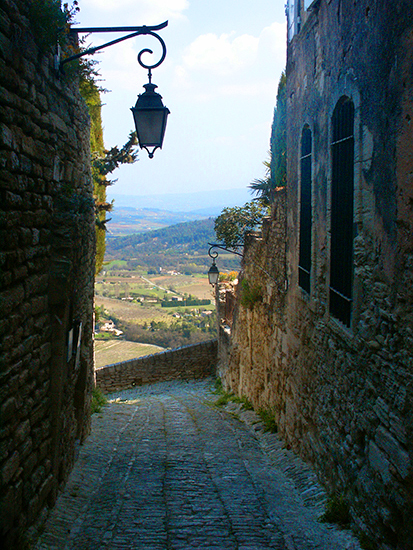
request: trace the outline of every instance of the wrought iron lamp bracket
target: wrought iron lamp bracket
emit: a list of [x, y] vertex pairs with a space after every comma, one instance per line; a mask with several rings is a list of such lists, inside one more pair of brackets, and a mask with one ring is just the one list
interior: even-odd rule
[[219, 243], [208, 243], [209, 248], [210, 247], [208, 251], [208, 255], [213, 259], [217, 258], [219, 254], [217, 251], [213, 251], [214, 247], [224, 251], [244, 257], [244, 254], [230, 249]]
[[108, 42], [102, 45], [90, 48], [84, 51], [61, 60], [60, 57], [60, 48], [58, 48], [58, 52], [56, 56], [55, 63], [56, 69], [61, 69], [63, 65], [87, 55], [92, 55], [98, 51], [126, 40], [141, 35], [149, 35], [154, 37], [160, 42], [162, 49], [162, 53], [160, 59], [155, 63], [151, 64], [147, 64], [142, 61], [142, 54], [147, 53], [154, 54], [150, 48], [145, 48], [140, 51], [137, 58], [140, 65], [144, 68], [148, 69], [149, 83], [152, 76], [151, 70], [159, 66], [164, 60], [166, 56], [166, 46], [164, 40], [155, 32], [163, 29], [168, 25], [168, 21], [166, 21], [160, 25], [152, 26], [128, 27], [93, 27], [71, 28], [69, 33], [74, 34], [84, 33], [86, 34], [97, 33], [120, 32], [127, 32], [132, 33]]
[[[215, 248], [240, 256], [244, 259], [244, 254], [230, 249], [219, 243], [208, 243], [209, 248], [208, 255], [213, 259], [213, 263], [215, 266], [215, 260], [218, 256], [218, 252], [212, 250]], [[273, 281], [275, 281], [274, 277], [263, 267], [252, 260], [249, 261], [269, 277]], [[241, 243], [239, 246], [243, 246]], [[287, 280], [286, 283], [287, 286]]]

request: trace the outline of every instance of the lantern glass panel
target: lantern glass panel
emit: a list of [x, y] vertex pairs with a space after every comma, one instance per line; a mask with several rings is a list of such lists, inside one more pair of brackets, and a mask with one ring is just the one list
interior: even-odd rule
[[134, 110], [135, 123], [139, 142], [141, 146], [156, 146], [161, 147], [163, 140], [164, 130], [166, 123], [166, 114], [164, 109], [160, 110]]
[[218, 283], [219, 275], [219, 273], [218, 269], [214, 263], [210, 268], [208, 272], [208, 276], [209, 282], [211, 285], [214, 285]]

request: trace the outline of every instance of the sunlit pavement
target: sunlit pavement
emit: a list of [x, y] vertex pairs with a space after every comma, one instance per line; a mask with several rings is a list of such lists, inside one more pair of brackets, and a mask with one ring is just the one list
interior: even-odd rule
[[323, 510], [325, 495], [317, 483], [314, 474], [292, 453], [284, 449], [276, 434], [264, 433], [258, 416], [233, 404], [223, 410], [210, 405], [217, 397], [211, 393], [212, 380], [199, 381], [161, 383], [113, 394], [110, 403], [99, 413], [94, 415], [92, 433], [81, 449], [79, 458], [64, 490], [59, 498], [36, 548], [44, 550], [62, 549], [85, 550], [108, 549], [183, 550], [187, 549], [246, 550], [336, 550], [361, 548], [350, 533], [317, 521]]

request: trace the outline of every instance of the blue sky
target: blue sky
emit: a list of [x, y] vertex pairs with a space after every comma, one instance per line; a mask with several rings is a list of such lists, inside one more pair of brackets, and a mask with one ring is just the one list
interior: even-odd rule
[[[285, 29], [284, 0], [255, 0], [249, 3], [238, 0], [79, 0], [81, 10], [76, 19], [80, 26], [125, 26], [156, 25], [168, 19], [169, 26], [160, 32], [168, 47], [165, 62], [153, 71], [153, 80], [170, 112], [163, 149], [156, 151], [153, 159], [148, 159], [145, 151], [139, 151], [139, 163], [118, 169], [112, 176], [119, 179], [108, 193], [141, 195], [175, 193], [247, 187], [251, 181], [264, 175], [263, 161], [268, 157], [270, 131], [279, 77], [285, 66]], [[111, 91], [102, 97], [105, 146], [123, 145], [134, 126], [130, 109], [147, 82], [147, 71], [137, 63], [137, 54], [143, 47], [159, 51], [156, 39], [140, 36], [111, 47], [94, 57], [100, 61], [101, 85]], [[96, 46], [115, 37], [111, 35], [90, 35], [88, 42]]]

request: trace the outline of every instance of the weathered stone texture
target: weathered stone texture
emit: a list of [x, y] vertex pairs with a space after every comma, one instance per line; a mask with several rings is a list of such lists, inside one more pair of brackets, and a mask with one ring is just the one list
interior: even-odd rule
[[[288, 183], [284, 209], [278, 196], [274, 208], [278, 210], [260, 239], [247, 243], [247, 253], [241, 279], [262, 281], [263, 297], [250, 311], [238, 303], [231, 337], [227, 344], [221, 338], [219, 370], [227, 386], [249, 398], [255, 406], [272, 410], [286, 443], [315, 465], [322, 480], [333, 491], [343, 491], [349, 498], [356, 524], [376, 540], [381, 548], [413, 549], [413, 384], [413, 265], [412, 156], [413, 54], [413, 5], [409, 2], [385, 2], [322, 0], [314, 3], [299, 34], [289, 42], [287, 68], [288, 124]], [[330, 274], [331, 117], [336, 103], [343, 94], [351, 98], [355, 106], [354, 277], [351, 327], [347, 328], [330, 314], [328, 289]], [[313, 132], [313, 209], [311, 294], [298, 287], [300, 147], [301, 131], [307, 123]], [[283, 286], [274, 270], [274, 261], [285, 270], [287, 286]], [[270, 275], [264, 274], [257, 264], [264, 266]]]
[[[53, 503], [60, 485], [66, 478], [74, 461], [76, 444], [90, 429], [90, 391], [93, 381], [92, 317], [94, 260], [94, 224], [92, 190], [89, 169], [89, 119], [86, 108], [78, 92], [75, 79], [57, 75], [53, 68], [53, 56], [39, 51], [26, 14], [28, 2], [3, 0], [0, 7], [0, 420], [0, 483], [0, 547], [17, 549], [24, 544], [24, 535], [36, 530], [44, 517], [45, 510]], [[83, 329], [79, 363], [67, 350], [69, 330], [81, 322]]]
[[217, 362], [217, 339], [183, 347], [106, 366], [95, 371], [96, 381], [96, 386], [106, 393], [122, 390], [144, 384], [181, 379], [186, 380], [206, 377], [215, 374]]

